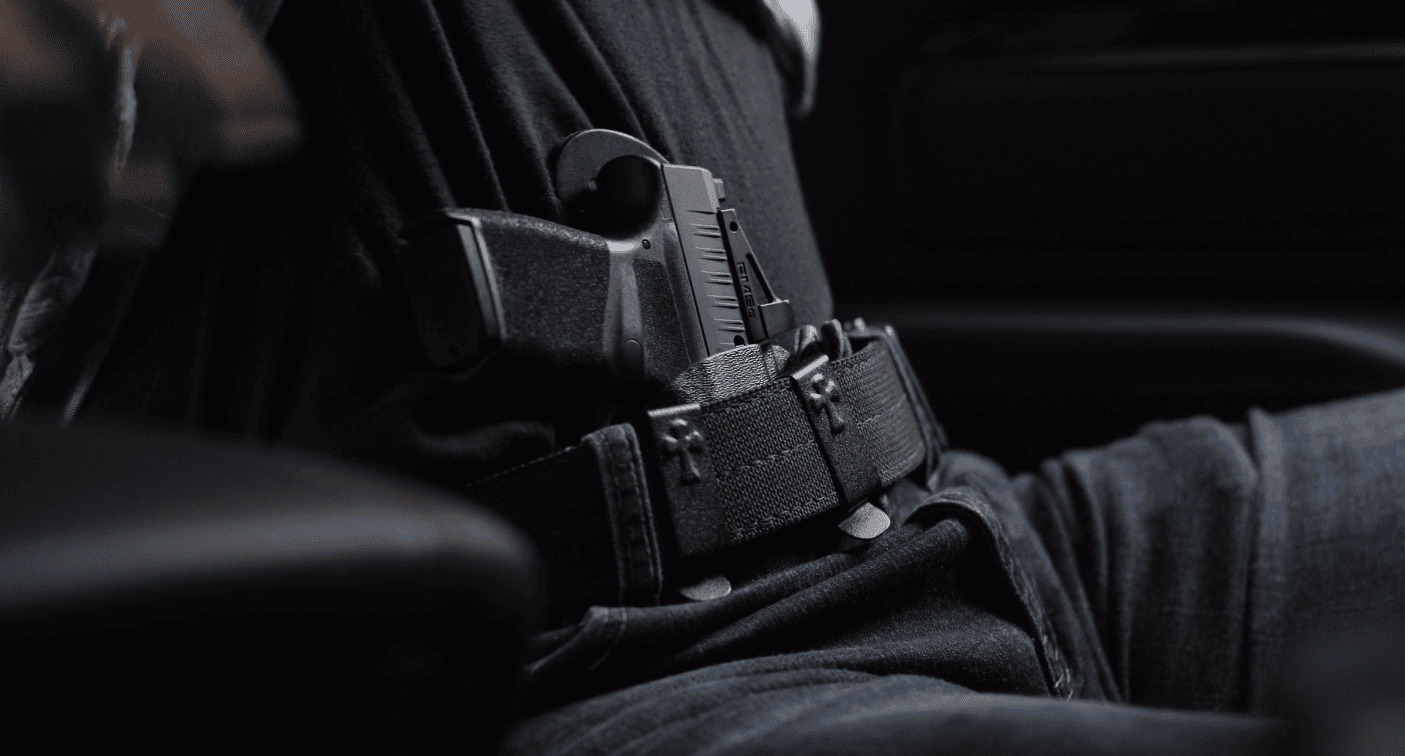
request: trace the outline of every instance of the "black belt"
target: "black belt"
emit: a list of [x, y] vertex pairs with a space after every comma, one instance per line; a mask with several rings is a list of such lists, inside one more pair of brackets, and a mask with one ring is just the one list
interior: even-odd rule
[[649, 412], [632, 423], [611, 426], [586, 436], [582, 443], [475, 483], [467, 493], [512, 519], [534, 539], [546, 567], [551, 606], [567, 614], [590, 605], [656, 605], [670, 576], [664, 571], [680, 561], [712, 556], [830, 511], [853, 509], [920, 466], [930, 475], [944, 441], [891, 327], [870, 328], [858, 321], [849, 335], [857, 351], [844, 359], [816, 358], [792, 373], [734, 397], [709, 404], [687, 404]]

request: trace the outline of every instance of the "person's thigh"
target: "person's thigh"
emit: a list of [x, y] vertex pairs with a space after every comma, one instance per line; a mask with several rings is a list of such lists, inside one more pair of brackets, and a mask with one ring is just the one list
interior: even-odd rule
[[1405, 391], [1271, 415], [1253, 410], [1246, 425], [1231, 425], [1207, 418], [1146, 425], [1136, 436], [1100, 450], [1069, 452], [1014, 482], [1014, 493], [1040, 538], [1052, 575], [1102, 646], [1100, 670], [1084, 669], [1113, 682], [1112, 698], [1140, 704], [1209, 710], [1266, 712], [1275, 709], [1273, 695], [1293, 647], [1345, 627], [1401, 622], [1405, 609]]
[[1127, 754], [1187, 756], [1209, 753], [1237, 756], [1278, 752], [1286, 731], [1283, 723], [1267, 718], [1193, 712], [1173, 712], [1099, 702], [1057, 700], [1043, 697], [977, 693], [954, 684], [920, 675], [874, 675], [840, 669], [776, 671], [750, 675], [744, 662], [677, 675], [582, 702], [515, 724], [500, 751], [505, 756], [548, 754], [700, 754], [738, 756], [757, 754], [824, 755], [978, 754]]

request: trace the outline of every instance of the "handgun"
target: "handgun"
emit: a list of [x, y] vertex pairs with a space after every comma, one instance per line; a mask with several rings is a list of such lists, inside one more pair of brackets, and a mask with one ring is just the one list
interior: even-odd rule
[[688, 367], [723, 351], [773, 340], [797, 327], [789, 300], [779, 298], [767, 280], [735, 209], [725, 208], [725, 184], [703, 167], [670, 164], [643, 142], [618, 132], [597, 129], [571, 135], [558, 150], [555, 172], [561, 202], [571, 225], [506, 212], [470, 209], [442, 209], [406, 227], [398, 259], [425, 355], [438, 370], [462, 374], [489, 359], [521, 371], [571, 376], [571, 389], [584, 395], [609, 386], [642, 399], [652, 395]]

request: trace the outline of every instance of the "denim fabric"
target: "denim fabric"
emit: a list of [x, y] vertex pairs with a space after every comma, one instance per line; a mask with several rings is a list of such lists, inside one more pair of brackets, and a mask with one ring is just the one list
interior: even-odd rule
[[505, 753], [1124, 753], [1271, 752], [1283, 745], [1281, 679], [1292, 649], [1354, 625], [1401, 622], [1405, 556], [1405, 396], [1405, 391], [1271, 416], [1255, 410], [1243, 425], [1204, 418], [1148, 424], [1134, 437], [1098, 450], [1069, 452], [1014, 480], [979, 455], [952, 453], [925, 487], [904, 481], [887, 498], [895, 528], [867, 546], [827, 540], [816, 532], [795, 532], [791, 552], [769, 567], [736, 565], [735, 592], [719, 600], [647, 608], [593, 607], [579, 625], [539, 636], [529, 671], [528, 717], [516, 724], [504, 744]]
[[624, 604], [657, 605], [662, 585], [662, 566], [651, 504], [645, 486], [645, 472], [639, 450], [639, 443], [632, 425], [609, 426], [587, 436], [584, 442], [592, 448], [601, 473], [617, 564], [619, 593], [619, 601]]
[[[1061, 603], [1059, 634], [1101, 651], [1077, 658], [1074, 667], [1099, 685], [1084, 693], [1140, 704], [1217, 711], [1274, 712], [1279, 676], [1293, 647], [1316, 642], [1344, 627], [1400, 621], [1405, 613], [1405, 394], [1391, 393], [1271, 416], [1255, 410], [1245, 426], [1229, 426], [1207, 418], [1148, 425], [1135, 437], [1095, 452], [1073, 452], [1044, 464], [1037, 476], [1021, 477], [1012, 487], [1049, 558], [1035, 573], [1049, 601]], [[1032, 543], [1023, 545], [1030, 562], [1046, 559]]]
[[665, 679], [570, 709], [559, 716], [535, 722], [514, 732], [505, 753], [620, 754], [855, 754], [961, 754], [1252, 754], [1281, 752], [1285, 727], [1271, 720], [1248, 716], [1160, 710], [1099, 702], [1071, 701], [1056, 702], [1033, 697], [979, 693], [930, 677], [903, 674], [879, 676], [840, 669], [815, 669], [802, 672], [724, 671]]

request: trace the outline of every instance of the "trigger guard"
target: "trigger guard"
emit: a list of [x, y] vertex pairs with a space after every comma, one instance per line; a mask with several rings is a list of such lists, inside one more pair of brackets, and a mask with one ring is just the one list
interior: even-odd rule
[[593, 183], [601, 168], [610, 161], [621, 156], [634, 155], [650, 158], [662, 163], [669, 163], [667, 159], [645, 142], [624, 133], [606, 129], [592, 129], [573, 133], [557, 148], [553, 174], [559, 199], [565, 211], [567, 225], [575, 225], [582, 209], [590, 205], [594, 190]]

